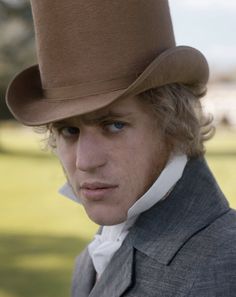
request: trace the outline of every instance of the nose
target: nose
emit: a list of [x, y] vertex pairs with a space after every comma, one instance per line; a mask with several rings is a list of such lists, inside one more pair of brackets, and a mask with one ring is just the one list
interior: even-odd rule
[[77, 145], [76, 158], [76, 168], [82, 171], [87, 172], [91, 172], [95, 171], [99, 168], [104, 166], [106, 163], [106, 153], [104, 144], [104, 140], [102, 141], [101, 137], [95, 133], [91, 132], [87, 132], [85, 133], [81, 133], [79, 137]]

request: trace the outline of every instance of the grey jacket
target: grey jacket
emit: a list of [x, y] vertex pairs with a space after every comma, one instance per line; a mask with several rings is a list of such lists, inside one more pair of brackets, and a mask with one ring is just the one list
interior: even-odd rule
[[97, 283], [95, 285], [95, 272], [90, 258], [87, 249], [78, 257], [73, 278], [72, 291], [72, 297], [184, 297], [236, 297], [236, 212], [230, 208], [206, 164], [203, 159], [192, 159], [188, 163], [181, 178], [167, 199], [159, 203], [141, 215], [133, 227], [120, 248], [113, 257], [108, 266]]

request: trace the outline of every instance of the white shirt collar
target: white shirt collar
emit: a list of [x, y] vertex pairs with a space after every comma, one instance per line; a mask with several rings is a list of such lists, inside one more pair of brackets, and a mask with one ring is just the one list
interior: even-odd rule
[[[148, 209], [152, 206], [157, 202], [157, 195], [160, 199], [165, 196], [170, 189], [178, 180], [182, 175], [184, 169], [187, 162], [187, 156], [183, 154], [178, 154], [180, 155], [175, 155], [171, 157], [166, 166], [161, 173], [155, 182], [147, 192], [139, 199], [136, 202], [128, 211], [128, 218], [131, 218], [139, 213], [144, 211]], [[58, 192], [65, 197], [70, 199], [75, 202], [81, 204], [81, 201], [79, 197], [75, 195], [72, 188], [67, 181], [59, 190]]]
[[128, 211], [128, 219], [138, 215], [152, 207], [155, 204], [164, 198], [180, 178], [182, 175], [184, 169], [187, 162], [187, 155], [176, 155], [171, 157], [167, 163], [165, 167], [155, 182], [145, 194], [139, 199], [136, 202]]
[[81, 204], [81, 202], [79, 198], [75, 195], [72, 188], [68, 182], [67, 182], [58, 190], [58, 194], [59, 193], [65, 197], [70, 199], [80, 204]]
[[[139, 199], [133, 205], [128, 211], [127, 220], [123, 223], [111, 226], [104, 226], [101, 235], [95, 235], [94, 240], [90, 243], [88, 247], [90, 255], [93, 261], [94, 266], [99, 276], [103, 272], [113, 255], [118, 250], [128, 233], [130, 228], [135, 222], [139, 215], [150, 208], [158, 202], [164, 199], [181, 177], [187, 162], [187, 156], [183, 154], [179, 154], [171, 157], [167, 164], [155, 182], [145, 194]], [[70, 185], [67, 182], [58, 192], [72, 200], [81, 203], [79, 198], [76, 197]]]

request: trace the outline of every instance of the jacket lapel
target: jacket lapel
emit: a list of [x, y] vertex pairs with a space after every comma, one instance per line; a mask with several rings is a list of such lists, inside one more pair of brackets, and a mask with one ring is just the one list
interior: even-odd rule
[[159, 203], [141, 215], [132, 229], [129, 236], [132, 241], [135, 248], [148, 256], [153, 258], [163, 264], [168, 265], [179, 250], [189, 238], [207, 226], [220, 216], [229, 211], [229, 206], [227, 201], [219, 188], [204, 159], [191, 159], [188, 163], [181, 178], [167, 199]]
[[74, 297], [88, 297], [90, 292], [92, 289], [94, 285], [96, 277], [96, 275], [91, 258], [90, 257], [87, 249], [85, 249], [77, 258], [76, 265], [73, 277], [72, 288], [72, 292], [71, 296]]
[[121, 296], [128, 288], [132, 283], [133, 275], [133, 253], [134, 251], [132, 246], [129, 241], [129, 237], [127, 237], [120, 249], [116, 253], [96, 284], [88, 297], [109, 297], [107, 296], [117, 297]]
[[210, 224], [216, 219], [225, 213], [229, 211], [229, 206], [212, 175], [204, 159], [194, 159], [189, 161], [184, 171], [183, 175], [170, 194], [164, 201], [160, 202], [142, 214], [134, 225], [120, 248], [113, 257], [100, 278], [95, 284], [95, 273], [92, 262], [87, 250], [79, 256], [73, 284], [73, 292], [72, 297], [120, 297], [132, 285], [134, 265], [133, 266], [134, 250], [136, 249], [162, 264], [167, 265], [169, 264], [184, 244], [195, 234]]

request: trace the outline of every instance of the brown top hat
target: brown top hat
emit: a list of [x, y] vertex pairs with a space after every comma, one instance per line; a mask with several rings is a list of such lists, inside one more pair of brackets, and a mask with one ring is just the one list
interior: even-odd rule
[[167, 0], [61, 0], [57, 1], [39, 0], [31, 0], [35, 28], [38, 60], [38, 64], [27, 69], [18, 74], [9, 85], [7, 93], [7, 104], [13, 114], [20, 122], [32, 126], [44, 124], [65, 118], [90, 112], [108, 105], [119, 98], [137, 94], [149, 89], [176, 82], [188, 85], [205, 85], [208, 79], [209, 74], [207, 61], [201, 53], [195, 49], [185, 46], [176, 47], [169, 8]]

